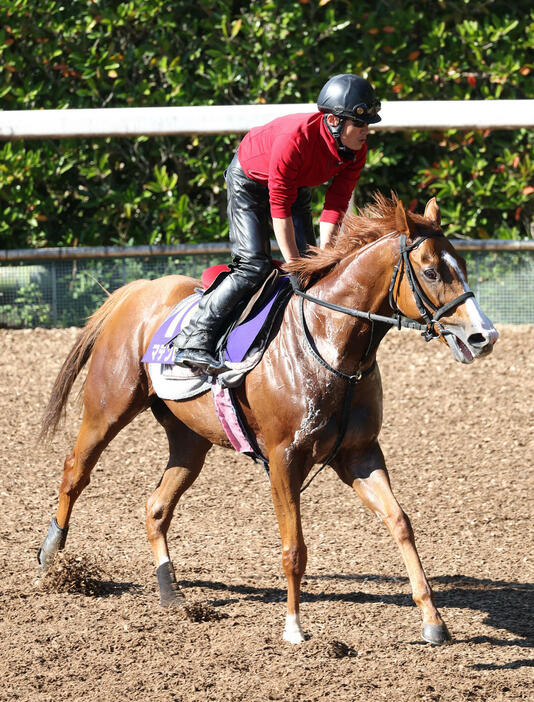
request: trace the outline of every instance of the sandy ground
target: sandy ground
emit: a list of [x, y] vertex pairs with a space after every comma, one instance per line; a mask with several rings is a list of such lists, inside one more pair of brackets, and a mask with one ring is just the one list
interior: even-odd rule
[[412, 602], [406, 574], [396, 547], [384, 528], [330, 470], [323, 471], [303, 497], [303, 521], [309, 556], [302, 600], [302, 622], [310, 638], [297, 648], [281, 641], [286, 583], [281, 569], [279, 538], [266, 477], [250, 460], [219, 448], [210, 451], [203, 473], [179, 504], [171, 530], [170, 544], [179, 581], [189, 603], [208, 605], [208, 621], [194, 622], [181, 611], [160, 609], [153, 563], [144, 528], [144, 502], [157, 483], [167, 457], [165, 436], [149, 412], [142, 416], [119, 435], [104, 454], [74, 512], [65, 555], [85, 573], [96, 568], [93, 594], [49, 592], [37, 585], [37, 551], [56, 508], [63, 459], [74, 440], [80, 417], [79, 405], [71, 402], [67, 424], [49, 446], [35, 445], [40, 417], [54, 378], [78, 330], [0, 331], [2, 474], [0, 489], [0, 700], [240, 700], [253, 701], [378, 700], [525, 700], [534, 698], [533, 508], [534, 394], [534, 327], [505, 327], [491, 359], [466, 367], [456, 363], [439, 343], [425, 344], [416, 333], [391, 331], [378, 354], [385, 392], [385, 420], [381, 439], [396, 494], [412, 520], [422, 560], [455, 642], [439, 649], [421, 642], [419, 613]]

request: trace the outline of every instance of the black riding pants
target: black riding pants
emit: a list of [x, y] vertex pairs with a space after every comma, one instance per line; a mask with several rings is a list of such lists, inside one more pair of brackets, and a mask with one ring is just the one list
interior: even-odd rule
[[[250, 179], [242, 170], [236, 153], [226, 173], [229, 231], [232, 253], [232, 261], [230, 273], [211, 291], [203, 296], [195, 313], [188, 324], [172, 343], [178, 348], [192, 348], [213, 351], [219, 333], [241, 302], [246, 301], [263, 283], [272, 269], [270, 239], [272, 232], [271, 226], [268, 188]], [[298, 249], [302, 254], [310, 244], [315, 244], [311, 207], [311, 188], [303, 187], [298, 190], [297, 198], [291, 209]]]

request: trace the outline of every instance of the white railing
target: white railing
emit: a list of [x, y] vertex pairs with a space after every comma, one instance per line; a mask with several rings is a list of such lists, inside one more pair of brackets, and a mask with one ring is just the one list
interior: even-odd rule
[[[177, 135], [242, 133], [282, 115], [298, 112], [311, 112], [317, 109], [315, 104], [282, 104], [278, 105], [248, 105], [167, 107], [0, 111], [0, 140], [44, 138]], [[378, 131], [391, 131], [413, 129], [441, 130], [454, 128], [463, 130], [480, 129], [510, 129], [534, 127], [534, 100], [413, 101], [382, 102], [382, 122], [372, 127]]]

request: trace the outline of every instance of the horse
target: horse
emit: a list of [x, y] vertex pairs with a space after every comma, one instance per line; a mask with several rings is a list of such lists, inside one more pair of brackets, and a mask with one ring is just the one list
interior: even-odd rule
[[[434, 197], [426, 205], [423, 216], [406, 210], [394, 193], [389, 199], [379, 193], [368, 206], [348, 215], [334, 240], [325, 248], [312, 247], [306, 255], [287, 264], [284, 269], [299, 281], [282, 314], [261, 361], [234, 392], [245, 425], [269, 464], [271, 493], [281, 537], [282, 565], [287, 581], [287, 608], [282, 639], [296, 645], [305, 640], [299, 613], [300, 587], [308, 556], [301, 525], [300, 496], [302, 487], [316, 463], [328, 464], [388, 528], [405, 562], [414, 601], [421, 611], [423, 640], [437, 646], [450, 640], [450, 634], [437, 608], [417, 551], [410, 521], [392, 492], [385, 460], [378, 440], [382, 419], [382, 386], [375, 353], [382, 338], [391, 326], [412, 323], [447, 345], [456, 360], [465, 364], [489, 355], [499, 335], [467, 286], [466, 264], [443, 233], [439, 207]], [[178, 302], [193, 293], [199, 281], [185, 276], [173, 275], [154, 280], [136, 280], [115, 291], [88, 320], [58, 373], [43, 419], [42, 437], [53, 435], [65, 413], [65, 404], [75, 380], [85, 363], [89, 364], [83, 392], [83, 415], [74, 448], [65, 460], [57, 511], [38, 555], [43, 570], [64, 546], [74, 504], [90, 480], [90, 474], [105, 447], [136, 415], [149, 408], [167, 433], [170, 457], [158, 485], [146, 502], [146, 528], [155, 563], [162, 606], [179, 606], [184, 603], [165, 539], [178, 501], [198, 476], [211, 445], [231, 447], [217, 416], [210, 392], [181, 402], [157, 398], [142, 357], [155, 331]]]

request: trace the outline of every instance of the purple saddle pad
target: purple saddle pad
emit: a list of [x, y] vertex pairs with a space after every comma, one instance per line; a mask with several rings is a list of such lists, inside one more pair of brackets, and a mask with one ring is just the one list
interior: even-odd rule
[[185, 316], [193, 310], [198, 304], [201, 297], [201, 293], [195, 293], [180, 302], [172, 311], [155, 333], [141, 361], [147, 363], [173, 364], [175, 349], [173, 346], [169, 346], [171, 339], [180, 331]]
[[[269, 316], [273, 306], [281, 293], [286, 290], [289, 283], [288, 278], [281, 277], [276, 288], [259, 310], [230, 332], [226, 345], [225, 354], [225, 361], [237, 363], [243, 361]], [[201, 293], [195, 293], [182, 301], [171, 313], [155, 333], [142, 359], [146, 363], [173, 364], [175, 348], [169, 345], [170, 340], [181, 330], [184, 320], [200, 302]]]

